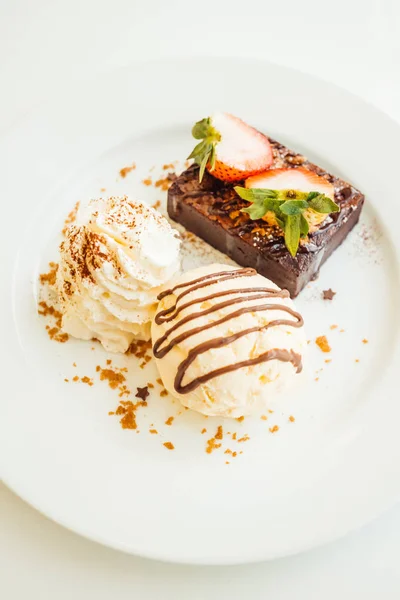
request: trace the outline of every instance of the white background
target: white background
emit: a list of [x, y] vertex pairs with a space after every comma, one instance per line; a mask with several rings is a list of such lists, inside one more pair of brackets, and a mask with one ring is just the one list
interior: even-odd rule
[[[311, 73], [345, 87], [378, 106], [400, 121], [400, 5], [397, 0], [213, 0], [190, 1], [176, 0], [0, 0], [0, 131], [8, 128], [56, 89], [70, 85], [70, 81], [125, 65], [133, 61], [158, 57], [200, 55], [261, 57]], [[121, 554], [80, 538], [42, 517], [0, 484], [0, 596], [6, 600], [123, 599], [225, 599], [248, 598], [348, 600], [400, 599], [400, 505], [394, 508], [370, 525], [338, 542], [299, 556], [263, 564], [229, 568], [200, 568], [161, 564]], [[245, 73], [238, 73], [238, 85], [248, 86], [249, 94], [257, 93], [257, 81], [247, 81]], [[371, 164], [375, 153], [383, 150], [371, 146]]]

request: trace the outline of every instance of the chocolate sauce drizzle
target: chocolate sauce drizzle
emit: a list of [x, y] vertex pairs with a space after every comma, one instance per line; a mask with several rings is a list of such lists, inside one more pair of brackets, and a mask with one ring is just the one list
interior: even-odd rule
[[170, 307], [157, 313], [155, 319], [156, 324], [167, 323], [174, 320], [185, 308], [224, 296], [240, 295], [213, 305], [205, 310], [194, 312], [181, 319], [171, 327], [154, 343], [153, 352], [156, 358], [162, 358], [176, 345], [200, 332], [217, 326], [229, 320], [237, 318], [246, 313], [273, 310], [285, 311], [295, 319], [277, 319], [266, 324], [241, 331], [229, 336], [214, 338], [200, 344], [190, 350], [186, 359], [181, 362], [178, 368], [174, 383], [175, 390], [179, 393], [184, 394], [189, 392], [211, 379], [241, 368], [276, 359], [285, 362], [291, 362], [298, 373], [302, 370], [301, 356], [293, 351], [279, 348], [272, 349], [256, 357], [219, 368], [194, 379], [185, 385], [181, 384], [189, 367], [198, 356], [212, 349], [226, 346], [246, 335], [280, 325], [299, 327], [303, 326], [303, 320], [300, 314], [284, 304], [266, 303], [242, 307], [211, 323], [188, 330], [173, 338], [164, 346], [170, 335], [183, 325], [191, 321], [229, 306], [255, 300], [265, 300], [269, 298], [286, 298], [290, 296], [287, 290], [278, 290], [262, 287], [231, 289], [209, 294], [178, 306], [179, 301], [193, 291], [221, 282], [242, 277], [250, 277], [258, 274], [252, 267], [230, 271], [224, 271], [207, 275], [186, 283], [179, 284], [174, 287], [163, 292], [158, 296], [159, 300], [173, 294], [179, 289], [186, 288], [178, 295], [174, 304]]

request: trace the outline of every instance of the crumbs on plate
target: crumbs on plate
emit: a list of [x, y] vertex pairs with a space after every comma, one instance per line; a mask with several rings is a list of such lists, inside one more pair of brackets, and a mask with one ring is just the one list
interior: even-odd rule
[[132, 171], [136, 169], [136, 164], [134, 163], [132, 163], [132, 165], [124, 167], [120, 169], [119, 173], [122, 178], [124, 178]]
[[331, 348], [325, 335], [324, 335], [317, 337], [315, 341], [316, 345], [319, 347], [321, 351], [325, 353], [329, 353], [331, 350]]
[[62, 230], [62, 234], [65, 235], [68, 229], [76, 220], [78, 212], [80, 206], [80, 202], [78, 200], [74, 206], [74, 207], [71, 211], [67, 216], [64, 222], [64, 226]]

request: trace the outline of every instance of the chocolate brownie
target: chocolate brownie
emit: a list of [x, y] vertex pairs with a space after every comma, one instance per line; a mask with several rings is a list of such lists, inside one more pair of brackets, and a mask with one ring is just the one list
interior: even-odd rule
[[275, 282], [279, 287], [288, 289], [292, 297], [297, 296], [307, 283], [317, 277], [320, 267], [343, 241], [359, 219], [365, 196], [350, 184], [308, 161], [305, 157], [270, 139], [274, 157], [272, 168], [296, 168], [301, 166], [316, 173], [333, 184], [335, 191], [335, 202], [341, 207], [339, 212], [330, 214], [318, 228], [302, 240], [296, 256], [292, 257], [285, 246], [283, 234], [279, 227], [269, 225], [263, 220], [251, 220], [247, 214], [239, 211], [250, 204], [238, 197], [234, 189], [234, 185], [243, 185], [243, 182], [225, 183], [215, 178], [206, 171], [203, 180], [199, 183], [199, 166], [192, 165], [180, 175], [170, 188], [168, 194], [168, 212], [170, 217], [234, 260], [240, 265], [254, 268], [261, 274]]

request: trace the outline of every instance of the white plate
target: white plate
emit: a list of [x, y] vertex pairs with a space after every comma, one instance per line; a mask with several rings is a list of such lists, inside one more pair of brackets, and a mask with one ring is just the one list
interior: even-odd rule
[[[399, 329], [398, 154], [400, 130], [389, 118], [345, 91], [297, 72], [262, 62], [219, 59], [139, 64], [74, 89], [28, 118], [2, 140], [0, 145], [2, 216], [1, 292], [1, 464], [3, 479], [18, 494], [49, 517], [83, 535], [116, 548], [154, 558], [191, 563], [237, 563], [266, 559], [297, 552], [334, 539], [367, 522], [400, 497], [400, 408], [397, 378], [399, 367]], [[162, 164], [186, 157], [191, 148], [190, 124], [217, 109], [236, 114], [361, 188], [368, 196], [361, 223], [323, 268], [319, 279], [302, 292], [297, 304], [305, 316], [309, 340], [310, 379], [305, 390], [280, 401], [272, 400], [267, 422], [258, 418], [227, 422], [183, 411], [169, 398], [159, 398], [159, 386], [152, 390], [148, 408], [137, 412], [140, 434], [120, 428], [117, 417], [107, 415], [118, 405], [118, 394], [98, 379], [94, 368], [108, 359], [99, 346], [77, 341], [59, 344], [48, 339], [43, 318], [36, 315], [37, 276], [56, 255], [62, 221], [76, 201], [100, 195], [100, 187], [108, 194], [126, 193], [146, 201], [165, 200], [165, 192], [141, 184], [154, 164], [153, 178], [157, 178]], [[250, 435], [249, 441], [236, 445], [225, 436], [221, 450], [206, 454], [206, 441], [221, 423], [226, 430]], [[130, 388], [156, 378], [154, 363], [141, 370], [135, 358], [118, 357], [119, 365], [128, 364]], [[185, 253], [185, 267], [224, 257], [200, 243]], [[314, 343], [315, 336], [326, 334], [333, 351], [324, 355]], [[95, 377], [94, 387], [63, 381], [76, 375]], [[138, 167], [123, 180], [117, 172], [134, 161]], [[321, 292], [330, 287], [338, 293], [332, 302], [321, 300]], [[225, 447], [244, 451], [234, 459], [221, 452]], [[177, 415], [171, 428], [163, 423], [169, 415]], [[175, 444], [174, 452], [163, 447], [165, 440]], [[274, 435], [268, 431], [276, 423], [280, 429]], [[160, 433], [150, 435], [151, 426]]]

